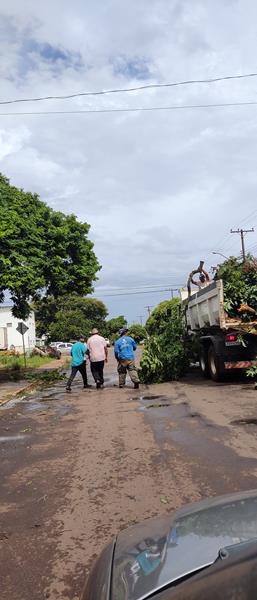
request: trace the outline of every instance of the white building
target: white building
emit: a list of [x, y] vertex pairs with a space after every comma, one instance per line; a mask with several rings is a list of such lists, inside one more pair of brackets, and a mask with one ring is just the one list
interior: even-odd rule
[[0, 305], [0, 350], [9, 349], [13, 346], [17, 352], [23, 352], [22, 335], [17, 330], [17, 326], [21, 321], [25, 323], [28, 329], [24, 336], [25, 347], [26, 351], [32, 350], [36, 343], [35, 320], [35, 315], [33, 311], [29, 316], [28, 319], [23, 321], [14, 317], [12, 313], [12, 306], [10, 302], [5, 302]]

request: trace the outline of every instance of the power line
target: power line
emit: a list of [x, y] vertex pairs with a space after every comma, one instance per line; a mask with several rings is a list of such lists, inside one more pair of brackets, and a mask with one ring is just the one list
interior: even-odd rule
[[249, 252], [251, 252], [257, 248], [257, 243], [255, 242], [254, 244], [249, 246], [247, 250]]
[[84, 92], [68, 94], [69, 95], [55, 95], [38, 97], [18, 99], [0, 101], [0, 105], [15, 104], [13, 103], [32, 102], [50, 100], [70, 99], [79, 97], [104, 95], [144, 90], [148, 89], [165, 88], [176, 87], [186, 85], [212, 83], [228, 80], [232, 80], [256, 77], [257, 73], [249, 73], [250, 74], [224, 76], [204, 79], [195, 79], [166, 83], [146, 84], [144, 85], [126, 88], [117, 88], [106, 90]]
[[[180, 287], [185, 284], [179, 283], [174, 283], [168, 282], [168, 283], [148, 285], [139, 286], [135, 286], [117, 287], [112, 287], [106, 288], [102, 290], [103, 293], [116, 292], [123, 291], [138, 290], [142, 289], [143, 290], [148, 288], [152, 289], [153, 288], [163, 288], [165, 284], [166, 285], [170, 285], [173, 286], [178, 285], [176, 286]], [[101, 294], [101, 289], [96, 287], [94, 292], [100, 292]]]
[[[241, 220], [241, 226], [248, 222], [251, 219], [257, 214], [257, 209], [254, 209], [252, 212]], [[225, 245], [227, 245], [228, 241], [228, 239], [226, 243], [225, 243], [225, 239], [221, 247], [220, 248], [220, 249], [224, 248]], [[226, 236], [226, 238], [224, 239], [231, 237], [230, 236], [230, 231]], [[235, 224], [233, 227], [233, 229], [239, 227], [239, 226]], [[233, 246], [229, 245], [229, 248]]]
[[237, 107], [246, 106], [253, 106], [257, 105], [257, 101], [244, 101], [240, 102], [219, 103], [207, 104], [179, 105], [148, 107], [122, 108], [85, 109], [79, 110], [63, 111], [59, 110], [55, 111], [39, 111], [17, 112], [0, 113], [0, 116], [14, 116], [51, 115], [86, 114], [93, 113], [91, 114], [104, 113], [124, 113], [160, 111], [171, 110], [183, 110], [194, 109], [215, 108]]
[[171, 289], [169, 288], [166, 289], [161, 289], [155, 290], [157, 289], [151, 290], [143, 291], [119, 293], [111, 294], [99, 294], [99, 296], [104, 297], [124, 296], [134, 295], [147, 294], [148, 294], [164, 292], [171, 292]]
[[[226, 246], [226, 251], [233, 247], [234, 244], [229, 244], [229, 246], [227, 248], [228, 240], [230, 237], [230, 232], [228, 232], [225, 236], [224, 238], [220, 238], [220, 240], [216, 245], [215, 243], [215, 247], [219, 250], [225, 249]], [[252, 212], [241, 220], [241, 225], [245, 224], [248, 221], [256, 214], [257, 214], [257, 209], [254, 209]], [[236, 224], [234, 224], [233, 229], [237, 227], [239, 226]]]

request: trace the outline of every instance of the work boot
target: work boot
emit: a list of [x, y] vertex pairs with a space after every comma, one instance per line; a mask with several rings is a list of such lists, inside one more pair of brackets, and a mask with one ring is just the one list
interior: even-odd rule
[[134, 383], [134, 389], [139, 389], [139, 382], [135, 382], [137, 383]]
[[125, 386], [123, 384], [119, 384], [119, 388], [123, 388]]
[[84, 389], [90, 388], [93, 386], [89, 384], [85, 384], [84, 387]]
[[101, 388], [101, 383], [99, 382], [96, 383], [96, 388], [99, 389]]
[[69, 393], [71, 392], [71, 387], [69, 386], [66, 387], [66, 392], [70, 392]]

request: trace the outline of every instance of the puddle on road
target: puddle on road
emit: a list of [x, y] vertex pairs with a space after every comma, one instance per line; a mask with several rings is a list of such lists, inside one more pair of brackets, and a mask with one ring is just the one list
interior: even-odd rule
[[0, 443], [3, 443], [13, 441], [20, 441], [24, 440], [28, 437], [27, 435], [23, 435], [17, 434], [18, 435], [4, 436], [0, 436]]
[[243, 418], [235, 420], [234, 420], [230, 423], [233, 425], [257, 425], [257, 418], [251, 417], [247, 417], [249, 418]]
[[[170, 399], [165, 396], [155, 396], [151, 394], [146, 395], [148, 396], [141, 396], [133, 398], [131, 399], [134, 400], [140, 401], [143, 406], [141, 406], [140, 410], [145, 410], [151, 408], [166, 408], [170, 406], [171, 406]], [[156, 402], [153, 401], [155, 400]]]
[[[14, 398], [4, 405], [0, 407], [1, 411], [12, 409], [21, 406], [23, 407], [24, 414], [29, 413], [36, 413], [42, 411], [49, 411], [51, 410], [59, 416], [64, 416], [76, 412], [77, 408], [71, 403], [64, 402], [64, 398], [67, 399], [64, 385], [57, 385], [41, 389], [40, 388], [36, 390], [31, 394]], [[82, 387], [74, 385], [74, 393], [77, 387]]]
[[196, 448], [205, 447], [205, 453], [207, 441], [205, 437], [210, 435], [207, 431], [212, 427], [212, 434], [217, 436], [221, 435], [221, 429], [211, 422], [204, 418], [201, 414], [196, 411], [191, 410], [190, 406], [187, 401], [183, 400], [179, 403], [177, 397], [174, 399], [169, 396], [162, 395], [154, 396], [157, 401], [153, 402], [153, 398], [150, 394], [139, 397], [141, 404], [139, 410], [144, 411], [147, 420], [151, 423], [156, 437], [159, 442], [171, 441], [185, 447]]
[[150, 395], [140, 396], [140, 401], [148, 401], [148, 400], [150, 401], [163, 399], [166, 397], [162, 395], [154, 395], [148, 394]]
[[169, 403], [157, 403], [153, 404], [150, 404], [143, 408], [145, 409], [158, 408], [162, 408], [171, 406], [171, 404]]

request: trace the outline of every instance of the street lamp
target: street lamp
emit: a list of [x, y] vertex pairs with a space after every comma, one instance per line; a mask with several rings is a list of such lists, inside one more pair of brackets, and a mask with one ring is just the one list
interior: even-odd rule
[[223, 254], [219, 252], [212, 251], [212, 254], [219, 255], [226, 259], [227, 261], [228, 259], [228, 257]]

